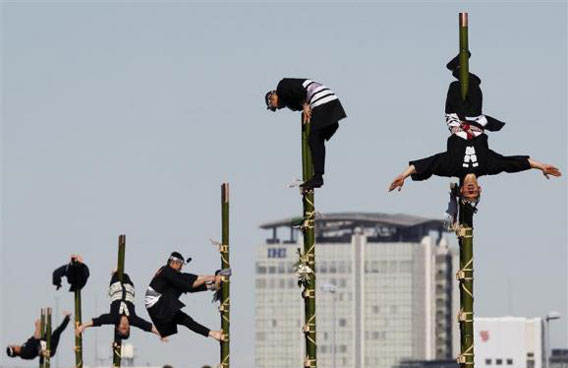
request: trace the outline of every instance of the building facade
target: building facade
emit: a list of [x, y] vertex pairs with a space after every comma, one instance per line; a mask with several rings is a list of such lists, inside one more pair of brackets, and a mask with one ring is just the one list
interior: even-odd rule
[[544, 338], [543, 320], [539, 318], [530, 319], [518, 317], [481, 318], [476, 317], [474, 323], [475, 336], [474, 340], [475, 346], [475, 366], [481, 368], [543, 368]]
[[[318, 365], [324, 367], [367, 367], [390, 368], [404, 359], [441, 359], [454, 357], [457, 347], [453, 340], [457, 307], [455, 301], [457, 253], [442, 236], [443, 226], [442, 221], [411, 216], [359, 213], [327, 214], [316, 221], [317, 331]], [[302, 247], [302, 240], [299, 232], [291, 226], [292, 218], [265, 224], [260, 227], [272, 231], [272, 237], [257, 248], [255, 305], [256, 311], [256, 368], [282, 368], [303, 366], [304, 338], [302, 332], [304, 310], [294, 266], [298, 259], [297, 249]], [[288, 239], [280, 239], [277, 232], [285, 227]]]

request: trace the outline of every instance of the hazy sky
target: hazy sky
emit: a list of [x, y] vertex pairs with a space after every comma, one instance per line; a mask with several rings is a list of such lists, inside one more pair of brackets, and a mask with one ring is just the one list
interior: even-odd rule
[[[208, 239], [220, 237], [220, 186], [223, 181], [231, 182], [232, 340], [232, 361], [235, 368], [254, 366], [254, 249], [269, 235], [258, 228], [259, 223], [301, 213], [301, 202], [297, 190], [286, 189], [288, 181], [300, 175], [299, 115], [286, 110], [274, 114], [265, 110], [263, 96], [284, 76], [312, 78], [331, 87], [340, 97], [348, 115], [328, 147], [326, 186], [316, 193], [319, 211], [371, 211], [441, 217], [447, 201], [448, 179], [435, 178], [425, 182], [408, 182], [401, 193], [386, 193], [389, 182], [409, 161], [444, 149], [447, 135], [443, 114], [446, 89], [452, 78], [443, 65], [458, 52], [458, 11], [470, 12], [470, 68], [483, 79], [485, 112], [509, 123], [501, 132], [489, 134], [493, 149], [504, 154], [524, 154], [553, 163], [567, 173], [567, 6], [565, 1], [531, 2], [266, 2], [49, 2], [3, 1], [2, 6], [2, 209], [0, 345], [23, 342], [33, 333], [33, 321], [42, 306], [59, 304], [59, 310], [72, 308], [72, 293], [50, 287], [51, 272], [73, 252], [82, 253], [91, 268], [91, 278], [84, 292], [84, 320], [107, 310], [106, 287], [116, 256], [117, 235], [127, 233], [126, 268], [137, 286], [137, 312], [147, 319], [142, 296], [151, 276], [173, 249], [193, 258], [189, 271], [208, 274], [220, 266], [219, 255]], [[538, 171], [482, 178], [484, 193], [475, 225], [476, 316], [541, 316], [556, 309], [564, 319], [552, 322], [552, 346], [567, 347], [567, 178], [547, 181]], [[134, 331], [129, 340], [137, 346], [139, 364], [173, 363], [176, 368], [218, 364], [218, 344], [184, 330], [162, 345], [155, 336]], [[189, 315], [215, 328], [220, 318], [208, 295], [184, 297]], [[93, 365], [95, 340], [109, 353], [113, 329], [109, 327], [85, 332], [86, 363]], [[65, 332], [58, 353], [60, 366], [72, 365], [72, 329]], [[1, 355], [1, 365], [36, 366]]]

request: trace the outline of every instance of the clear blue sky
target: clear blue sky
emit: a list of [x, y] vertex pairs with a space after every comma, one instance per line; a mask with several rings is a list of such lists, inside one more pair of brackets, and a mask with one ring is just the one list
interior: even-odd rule
[[[390, 180], [403, 169], [407, 161], [443, 150], [447, 134], [443, 117], [445, 93], [451, 77], [443, 66], [458, 50], [458, 11], [470, 12], [471, 70], [482, 77], [486, 112], [509, 123], [502, 131], [490, 135], [490, 145], [503, 154], [529, 154], [567, 171], [567, 2], [300, 2], [293, 3], [225, 2], [17, 2], [3, 1], [2, 6], [2, 211], [0, 343], [23, 342], [31, 333], [40, 307], [59, 301], [60, 309], [72, 308], [72, 294], [50, 288], [50, 272], [74, 251], [84, 255], [92, 274], [84, 296], [84, 319], [107, 310], [106, 285], [116, 258], [117, 236], [127, 233], [127, 269], [137, 285], [139, 314], [146, 316], [141, 297], [153, 273], [174, 249], [194, 258], [189, 271], [208, 274], [219, 266], [218, 254], [207, 239], [220, 237], [220, 183], [230, 181], [233, 279], [232, 356], [234, 368], [254, 366], [254, 249], [267, 235], [257, 227], [261, 222], [300, 213], [300, 196], [286, 184], [300, 174], [299, 117], [291, 111], [267, 112], [262, 97], [284, 76], [309, 77], [330, 86], [340, 97], [349, 116], [328, 146], [326, 186], [316, 194], [319, 211], [371, 211], [441, 217], [446, 203], [448, 180], [436, 178], [424, 183], [408, 182], [401, 193], [386, 193]], [[482, 178], [484, 194], [476, 220], [476, 315], [540, 317], [552, 309], [562, 313], [563, 319], [552, 324], [553, 346], [567, 347], [567, 178], [548, 181], [536, 171]], [[138, 347], [139, 363], [172, 363], [176, 368], [218, 363], [218, 347], [214, 342], [183, 331], [164, 346], [153, 336], [134, 331], [130, 340]], [[206, 295], [185, 297], [190, 315], [212, 327], [218, 325], [218, 314]], [[72, 364], [72, 333], [68, 330], [58, 354], [61, 366]], [[92, 365], [95, 333], [85, 333], [86, 363]], [[98, 342], [111, 348], [112, 328], [98, 329]], [[1, 365], [9, 363], [2, 353]]]

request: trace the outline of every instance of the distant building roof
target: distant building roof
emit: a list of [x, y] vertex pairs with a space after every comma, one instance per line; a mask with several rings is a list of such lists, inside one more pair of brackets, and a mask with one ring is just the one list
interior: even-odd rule
[[[338, 212], [322, 214], [316, 217], [316, 237], [318, 241], [337, 242], [343, 242], [349, 240], [355, 231], [359, 231], [367, 235], [370, 241], [418, 241], [432, 230], [441, 233], [445, 231], [443, 220], [404, 214], [389, 214], [374, 212]], [[298, 217], [290, 217], [283, 219], [264, 223], [260, 225], [260, 229], [273, 230], [273, 237], [269, 242], [280, 242], [276, 232], [278, 228], [287, 227], [291, 229], [291, 238], [288, 242], [295, 242], [294, 235], [294, 224], [298, 223]]]

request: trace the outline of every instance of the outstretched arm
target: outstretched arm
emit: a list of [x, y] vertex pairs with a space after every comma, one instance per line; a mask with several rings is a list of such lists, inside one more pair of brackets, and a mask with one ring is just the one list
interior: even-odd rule
[[411, 164], [399, 175], [396, 177], [390, 185], [388, 191], [390, 192], [397, 188], [398, 188], [398, 191], [401, 191], [402, 187], [404, 184], [405, 179], [411, 175], [416, 173], [415, 165]]
[[75, 332], [77, 336], [81, 335], [86, 329], [91, 327], [93, 326], [93, 322], [92, 320], [82, 324], [76, 328]]
[[199, 288], [206, 284], [207, 283], [215, 283], [215, 285], [219, 285], [221, 283], [222, 277], [221, 275], [200, 275], [194, 282], [192, 286], [194, 288]]
[[540, 162], [529, 158], [529, 163], [531, 168], [541, 170], [544, 176], [548, 179], [549, 179], [549, 175], [555, 176], [556, 177], [560, 177], [561, 173], [558, 168], [552, 165]]

